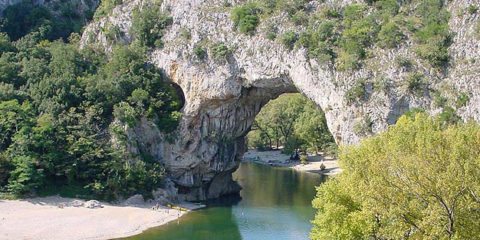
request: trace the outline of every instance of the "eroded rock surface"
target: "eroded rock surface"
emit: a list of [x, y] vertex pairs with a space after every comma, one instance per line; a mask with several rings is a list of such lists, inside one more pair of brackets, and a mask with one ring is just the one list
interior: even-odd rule
[[[371, 134], [384, 130], [408, 109], [420, 107], [435, 115], [442, 110], [433, 104], [431, 91], [427, 89], [420, 96], [411, 94], [406, 90], [404, 82], [409, 72], [396, 64], [395, 59], [400, 56], [407, 57], [413, 60], [418, 71], [429, 79], [429, 89], [450, 89], [444, 93], [453, 99], [460, 92], [469, 93], [470, 99], [466, 105], [457, 109], [457, 113], [465, 120], [469, 119], [480, 120], [480, 41], [476, 38], [474, 28], [480, 14], [451, 14], [450, 27], [455, 34], [452, 45], [449, 49], [451, 57], [450, 65], [445, 73], [439, 73], [417, 58], [410, 42], [396, 49], [388, 50], [372, 48], [373, 56], [367, 59], [361, 69], [353, 71], [337, 71], [333, 65], [321, 65], [316, 61], [308, 58], [305, 49], [299, 48], [290, 51], [277, 41], [268, 40], [262, 32], [271, 22], [279, 27], [279, 35], [287, 30], [299, 28], [288, 21], [286, 14], [281, 14], [261, 23], [257, 34], [250, 36], [236, 32], [230, 19], [229, 8], [224, 7], [224, 0], [165, 0], [161, 7], [173, 17], [173, 23], [164, 37], [165, 47], [150, 52], [150, 60], [165, 72], [182, 89], [185, 96], [185, 103], [181, 125], [170, 140], [156, 129], [153, 123], [143, 120], [135, 129], [127, 129], [129, 140], [135, 142], [131, 150], [136, 151], [141, 148], [166, 165], [170, 177], [189, 200], [212, 198], [239, 190], [231, 179], [231, 174], [238, 166], [240, 157], [245, 151], [244, 137], [249, 130], [256, 115], [264, 104], [283, 93], [299, 91], [312, 100], [325, 111], [329, 128], [338, 143], [347, 144], [355, 143], [368, 134], [355, 131], [355, 126], [367, 120], [373, 122]], [[83, 35], [82, 44], [96, 44], [110, 51], [113, 44], [102, 31], [108, 26], [116, 26], [122, 33], [117, 42], [123, 44], [132, 42], [130, 30], [133, 9], [144, 5], [148, 0], [130, 0], [114, 9], [110, 15], [90, 24]], [[373, 84], [366, 86], [368, 100], [349, 103], [345, 97], [346, 93], [360, 79], [382, 79], [388, 79], [388, 87], [383, 91], [374, 91]], [[204, 60], [199, 60], [194, 54], [194, 47], [200, 44], [210, 45], [224, 42], [232, 51], [225, 61], [214, 60], [211, 54]], [[453, 0], [448, 3], [448, 9], [453, 13], [466, 8], [472, 1]], [[311, 7], [323, 7], [320, 3], [313, 2]], [[322, 4], [335, 4], [332, 0]], [[190, 37], [182, 36], [187, 31]]]

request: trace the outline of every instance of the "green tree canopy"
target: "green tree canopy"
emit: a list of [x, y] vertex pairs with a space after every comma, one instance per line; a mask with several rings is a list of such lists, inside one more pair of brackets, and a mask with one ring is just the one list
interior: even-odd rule
[[413, 117], [404, 116], [386, 132], [365, 140], [360, 145], [343, 148], [340, 155], [341, 166], [344, 170], [341, 175], [320, 186], [313, 204], [317, 211], [311, 235], [311, 239], [478, 239], [480, 233], [480, 125], [472, 123], [445, 126], [441, 120], [433, 119], [421, 113]]

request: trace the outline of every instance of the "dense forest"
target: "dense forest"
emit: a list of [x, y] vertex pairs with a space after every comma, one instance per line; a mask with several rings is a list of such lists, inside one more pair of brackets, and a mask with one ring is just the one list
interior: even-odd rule
[[[68, 2], [60, 7], [60, 13], [25, 2], [6, 8], [0, 38], [0, 191], [11, 196], [57, 192], [68, 194], [96, 195], [108, 199], [139, 193], [147, 194], [160, 185], [164, 174], [163, 167], [146, 154], [134, 156], [126, 151], [123, 127], [134, 127], [136, 121], [144, 117], [154, 120], [162, 131], [167, 133], [175, 129], [179, 118], [180, 100], [174, 88], [157, 68], [147, 62], [146, 54], [151, 25], [161, 25], [156, 22], [149, 22], [142, 17], [138, 17], [135, 28], [139, 38], [132, 46], [116, 46], [108, 56], [101, 50], [87, 47], [79, 48], [79, 31], [87, 16], [78, 16], [68, 9]], [[117, 139], [114, 145], [110, 139]]]

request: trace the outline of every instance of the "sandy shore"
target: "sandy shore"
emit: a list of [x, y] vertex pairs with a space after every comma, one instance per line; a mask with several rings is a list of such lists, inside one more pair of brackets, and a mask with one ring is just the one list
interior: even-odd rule
[[[10, 239], [14, 240], [27, 239], [84, 240], [120, 238], [138, 234], [149, 228], [159, 226], [177, 219], [189, 211], [178, 210], [160, 206], [157, 211], [152, 209], [154, 205], [148, 203], [132, 206], [113, 205], [102, 203], [103, 207], [101, 208], [90, 209], [85, 207], [73, 207], [79, 200], [56, 197], [48, 197], [20, 200], [0, 200], [0, 239]], [[200, 206], [185, 203], [180, 205], [182, 208], [191, 209], [197, 208]]]
[[[312, 155], [308, 156], [308, 164], [302, 164], [298, 161], [293, 161], [289, 160], [289, 155], [282, 154], [281, 151], [264, 151], [250, 150], [244, 154], [244, 161], [249, 161], [272, 166], [283, 167], [288, 167], [300, 171], [304, 171], [317, 173], [329, 176], [338, 174], [342, 171], [339, 167], [337, 159], [328, 156], [320, 155]], [[322, 171], [320, 168], [321, 164], [324, 164], [326, 168]]]

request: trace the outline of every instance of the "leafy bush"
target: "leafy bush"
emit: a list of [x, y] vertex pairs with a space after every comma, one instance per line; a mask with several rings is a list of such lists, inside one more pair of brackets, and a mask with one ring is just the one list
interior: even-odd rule
[[32, 190], [37, 189], [42, 185], [44, 180], [44, 176], [41, 169], [37, 169], [36, 162], [37, 164], [37, 160], [29, 156], [20, 155], [14, 157], [12, 161], [14, 170], [10, 174], [8, 185], [7, 187], [10, 192], [16, 195], [19, 195], [31, 192]]
[[399, 67], [404, 68], [408, 70], [410, 70], [413, 66], [413, 65], [412, 61], [408, 58], [401, 56], [400, 56], [396, 58], [395, 61], [398, 66]]
[[367, 99], [367, 97], [366, 84], [367, 84], [365, 79], [360, 79], [346, 92], [345, 97], [346, 100], [348, 104], [352, 104], [355, 102], [359, 101], [363, 101]]
[[216, 60], [226, 60], [227, 56], [230, 54], [231, 54], [231, 50], [223, 43], [217, 43], [212, 46], [211, 49], [213, 57]]
[[394, 48], [398, 46], [401, 42], [403, 38], [403, 35], [400, 30], [396, 23], [392, 21], [393, 22], [389, 22], [381, 27], [381, 29], [378, 35], [378, 39], [380, 46], [388, 48]]
[[477, 177], [480, 173], [480, 164], [477, 159], [480, 154], [480, 126], [474, 122], [446, 127], [422, 113], [411, 118], [403, 117], [386, 132], [362, 141], [360, 145], [347, 147], [342, 150], [340, 156], [343, 171], [341, 175], [330, 179], [319, 187], [313, 206], [317, 211], [310, 236], [312, 240], [327, 239], [402, 239], [406, 237], [417, 239], [475, 239], [480, 233], [480, 213], [472, 210], [480, 207], [478, 201], [470, 195], [477, 194], [480, 184]]
[[301, 154], [300, 158], [300, 162], [303, 166], [304, 165], [308, 164], [308, 155], [305, 154]]
[[478, 6], [474, 5], [475, 4], [470, 4], [467, 9], [467, 10], [469, 14], [473, 14], [477, 13], [478, 9]]
[[304, 11], [297, 11], [291, 18], [295, 25], [304, 25], [308, 24], [309, 18], [308, 14]]
[[465, 107], [468, 103], [470, 99], [470, 98], [469, 94], [465, 93], [461, 93], [457, 98], [456, 103], [456, 107], [458, 108]]
[[354, 69], [360, 66], [360, 61], [366, 57], [366, 48], [372, 44], [378, 31], [378, 27], [374, 18], [366, 13], [367, 9], [365, 5], [361, 4], [353, 4], [345, 7], [344, 12], [344, 18], [342, 23], [344, 28], [339, 41], [339, 45], [341, 48], [339, 55], [339, 70], [345, 70]]
[[156, 6], [145, 6], [141, 9], [135, 9], [133, 13], [131, 31], [135, 39], [139, 41], [143, 45], [149, 47], [153, 47], [162, 48], [164, 44], [162, 40], [163, 35], [166, 28], [173, 23], [173, 18], [168, 15], [160, 10], [160, 7], [155, 5]]
[[445, 106], [443, 110], [439, 115], [438, 117], [438, 121], [445, 125], [449, 125], [458, 123], [462, 121], [462, 119], [456, 114], [455, 109], [451, 108], [453, 107]]
[[127, 124], [128, 126], [133, 127], [137, 124], [138, 115], [134, 108], [129, 104], [125, 102], [122, 102], [114, 106], [113, 116], [118, 120], [122, 122]]
[[108, 14], [112, 11], [114, 7], [123, 3], [123, 0], [101, 0], [100, 3], [100, 4], [95, 13], [94, 16], [95, 19], [98, 19]]
[[430, 62], [433, 67], [441, 67], [448, 63], [448, 47], [451, 41], [451, 37], [449, 29], [448, 22], [450, 16], [447, 10], [443, 6], [443, 0], [427, 0], [425, 1], [421, 1], [419, 6], [416, 9], [416, 13], [420, 16], [422, 16], [420, 28], [415, 28], [414, 34], [419, 45], [416, 50], [418, 55], [422, 58]]
[[202, 60], [206, 58], [207, 56], [207, 51], [203, 48], [199, 46], [196, 46], [193, 50], [193, 52], [198, 59]]
[[406, 81], [406, 87], [408, 92], [415, 95], [420, 96], [422, 96], [427, 87], [427, 83], [425, 82], [424, 75], [420, 73], [412, 73], [407, 76]]
[[442, 95], [439, 91], [435, 91], [433, 94], [433, 101], [435, 106], [438, 107], [442, 108], [445, 107], [448, 100], [446, 97], [442, 96]]
[[273, 41], [274, 40], [275, 40], [277, 36], [277, 33], [278, 29], [273, 25], [269, 25], [271, 26], [268, 26], [266, 33], [266, 38]]
[[235, 7], [231, 13], [232, 22], [233, 21], [236, 28], [241, 32], [247, 34], [253, 35], [259, 23], [259, 19], [258, 14], [260, 13], [260, 9], [256, 5], [255, 3], [249, 3], [244, 5]]
[[284, 46], [290, 50], [293, 50], [294, 46], [298, 39], [298, 35], [293, 31], [288, 31], [283, 34], [281, 38], [281, 41]]

